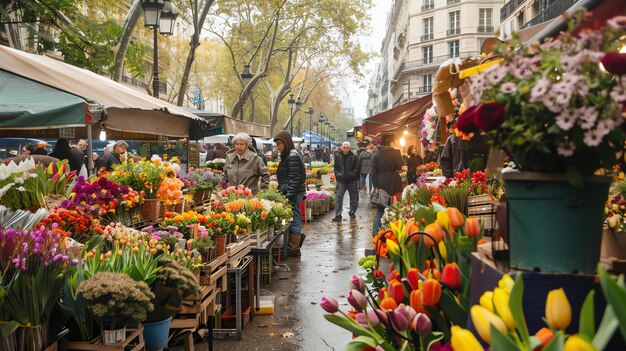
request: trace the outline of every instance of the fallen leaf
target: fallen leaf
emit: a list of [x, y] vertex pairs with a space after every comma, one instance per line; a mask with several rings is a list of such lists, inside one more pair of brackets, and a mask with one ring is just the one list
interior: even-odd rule
[[290, 338], [294, 336], [294, 333], [290, 332], [286, 332], [281, 335], [285, 338]]
[[317, 303], [318, 302], [312, 301], [311, 300], [311, 304], [316, 305]]

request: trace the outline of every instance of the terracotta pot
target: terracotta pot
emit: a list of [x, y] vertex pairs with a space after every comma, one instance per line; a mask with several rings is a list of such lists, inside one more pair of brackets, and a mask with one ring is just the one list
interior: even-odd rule
[[223, 254], [225, 253], [227, 235], [225, 234], [219, 234], [221, 235], [216, 235], [213, 237], [214, 241], [215, 253], [215, 257], [219, 257]]

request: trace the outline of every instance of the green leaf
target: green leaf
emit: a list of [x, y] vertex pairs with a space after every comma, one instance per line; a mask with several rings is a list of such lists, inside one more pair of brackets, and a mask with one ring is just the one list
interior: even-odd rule
[[421, 350], [424, 351], [429, 351], [433, 344], [443, 339], [445, 335], [441, 332], [431, 332], [431, 333], [425, 336], [424, 339], [424, 343], [426, 346], [426, 350]]
[[347, 319], [343, 317], [336, 315], [323, 315], [328, 321], [341, 327], [349, 331], [358, 336], [366, 336], [371, 338], [376, 339], [376, 335], [369, 330], [362, 327], [354, 322]]
[[595, 329], [594, 306], [594, 301], [595, 291], [591, 290], [585, 299], [581, 309], [579, 327], [579, 333], [585, 335], [591, 340], [595, 337]]
[[431, 316], [431, 320], [434, 326], [436, 326], [438, 330], [443, 333], [446, 340], [450, 340], [451, 336], [450, 328], [447, 322], [441, 314], [437, 308], [430, 306], [423, 306], [429, 312], [429, 316]]
[[600, 277], [600, 281], [603, 292], [608, 304], [613, 308], [613, 311], [619, 323], [620, 330], [624, 338], [626, 339], [626, 290], [618, 285], [609, 275], [606, 271], [601, 268], [600, 267], [598, 273]]
[[376, 340], [372, 338], [364, 336], [358, 336], [358, 337], [351, 341], [345, 346], [344, 350], [347, 351], [361, 351], [366, 347], [364, 346], [369, 346], [374, 348], [378, 345], [377, 344]]
[[556, 331], [553, 338], [550, 342], [543, 350], [544, 351], [561, 351], [563, 350], [564, 342], [564, 335], [562, 331]]
[[602, 320], [594, 337], [592, 343], [595, 348], [599, 350], [603, 350], [610, 341], [618, 327], [619, 323], [615, 315], [611, 306], [607, 304]]
[[533, 350], [538, 346], [542, 344], [542, 341], [538, 338], [535, 336], [530, 336], [529, 340], [530, 342], [530, 349]]
[[522, 303], [524, 289], [524, 285], [523, 278], [522, 274], [518, 274], [516, 278], [515, 283], [511, 292], [509, 302], [509, 307], [514, 320], [515, 324], [520, 336], [524, 346], [530, 349], [529, 334], [523, 310], [523, 301]]
[[501, 332], [496, 328], [492, 325], [490, 325], [490, 335], [491, 339], [490, 350], [497, 351], [505, 351], [518, 350], [520, 349], [516, 343], [509, 337]]
[[439, 304], [441, 308], [444, 313], [448, 318], [452, 324], [461, 326], [461, 327], [465, 328], [467, 321], [468, 312], [461, 306], [451, 291], [446, 289], [442, 292]]
[[566, 177], [569, 183], [573, 186], [578, 188], [582, 188], [583, 186], [583, 181], [581, 173], [579, 169], [579, 168], [573, 166], [569, 166], [567, 167], [566, 168]]

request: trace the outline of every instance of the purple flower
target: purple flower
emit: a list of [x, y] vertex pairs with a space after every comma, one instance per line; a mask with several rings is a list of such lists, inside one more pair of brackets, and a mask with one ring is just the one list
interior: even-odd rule
[[367, 307], [367, 299], [362, 293], [355, 289], [351, 289], [347, 298], [347, 299], [350, 304], [356, 311], [360, 312]]
[[328, 297], [323, 297], [321, 302], [320, 305], [326, 312], [331, 313], [336, 313], [338, 310], [338, 302], [334, 298]]
[[363, 280], [363, 279], [356, 275], [353, 275], [351, 278], [350, 284], [350, 288], [353, 289], [357, 290], [362, 293], [364, 293], [365, 289], [365, 283]]

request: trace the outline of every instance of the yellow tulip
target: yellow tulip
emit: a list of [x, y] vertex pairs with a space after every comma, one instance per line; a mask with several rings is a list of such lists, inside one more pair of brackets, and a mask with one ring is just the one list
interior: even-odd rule
[[504, 274], [498, 283], [498, 287], [499, 287], [503, 289], [508, 293], [506, 294], [510, 294], [515, 283], [513, 279], [507, 274]]
[[588, 341], [584, 338], [578, 335], [571, 335], [565, 342], [563, 350], [566, 351], [596, 351], [596, 348]]
[[472, 333], [468, 330], [467, 330], [455, 325], [451, 329], [451, 346], [454, 351], [471, 351], [484, 350], [482, 346]]
[[485, 291], [481, 296], [479, 300], [480, 305], [489, 311], [493, 313], [494, 312], [493, 301], [493, 292], [491, 291]]
[[445, 210], [440, 210], [442, 211], [438, 211], [436, 216], [437, 218], [437, 222], [443, 229], [447, 231], [449, 228], [450, 220]]
[[472, 306], [470, 311], [473, 324], [477, 331], [481, 337], [485, 342], [490, 343], [490, 326], [493, 325], [497, 329], [505, 335], [508, 329], [502, 319], [491, 312], [485, 308], [479, 305]]
[[443, 260], [443, 261], [447, 261], [447, 249], [445, 245], [444, 241], [440, 241], [438, 245], [439, 251]]
[[399, 255], [400, 251], [399, 245], [395, 242], [391, 240], [387, 240], [386, 243], [388, 251], [389, 252], [397, 256]]
[[549, 292], [547, 297], [545, 311], [545, 315], [548, 322], [556, 329], [563, 330], [567, 328], [571, 322], [571, 306], [564, 291], [561, 287], [560, 289], [556, 289]]
[[511, 313], [509, 306], [509, 294], [504, 289], [500, 288], [495, 288], [493, 294], [493, 302], [495, 309], [497, 313], [502, 319], [506, 325], [509, 330], [515, 330], [515, 322]]

